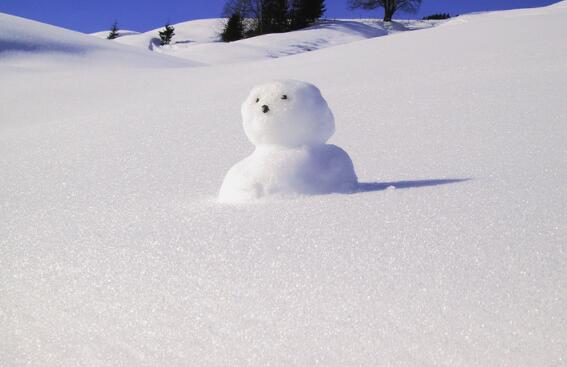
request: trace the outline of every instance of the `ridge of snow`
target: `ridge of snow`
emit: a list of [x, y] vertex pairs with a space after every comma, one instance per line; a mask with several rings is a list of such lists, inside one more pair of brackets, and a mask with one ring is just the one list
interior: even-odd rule
[[[118, 37], [124, 37], [141, 34], [137, 31], [122, 29], [117, 30]], [[106, 30], [108, 31], [101, 31], [93, 33], [88, 34], [90, 35], [98, 38], [105, 39], [106, 39], [110, 32], [110, 30]]]
[[327, 20], [302, 30], [262, 35], [229, 43], [219, 42], [219, 35], [222, 30], [224, 20], [219, 18], [183, 22], [174, 25], [176, 34], [171, 45], [159, 47], [158, 29], [135, 35], [116, 38], [115, 42], [152, 50], [164, 54], [197, 61], [211, 65], [267, 59], [282, 57], [366, 39], [383, 36], [402, 31], [429, 28], [439, 23], [438, 21], [401, 21], [388, 24], [375, 20]]
[[65, 61], [69, 67], [69, 62], [77, 65], [87, 61], [89, 66], [104, 65], [171, 66], [195, 66], [201, 64], [194, 62], [160, 55], [136, 48], [120, 45], [104, 40], [99, 39], [77, 32], [11, 15], [0, 13], [0, 63], [9, 63], [20, 66], [33, 64], [39, 57], [43, 57], [39, 64], [47, 64], [56, 65]]

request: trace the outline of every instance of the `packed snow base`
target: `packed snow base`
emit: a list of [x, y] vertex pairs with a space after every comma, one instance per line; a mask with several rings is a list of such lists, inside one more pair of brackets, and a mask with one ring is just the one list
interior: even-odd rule
[[243, 104], [241, 110], [244, 130], [248, 138], [256, 147], [255, 151], [248, 157], [231, 168], [224, 181], [219, 194], [219, 201], [237, 201], [261, 198], [267, 196], [306, 195], [345, 192], [352, 192], [355, 188], [357, 181], [352, 162], [348, 154], [336, 146], [325, 144], [335, 131], [334, 117], [318, 88], [311, 84], [294, 80], [281, 80], [254, 87]]
[[[563, 366], [567, 358], [567, 126], [567, 47], [567, 9], [565, 3], [551, 7], [462, 16], [431, 29], [365, 40], [282, 58], [210, 67], [175, 67], [161, 55], [140, 49], [135, 58], [123, 56], [132, 50], [102, 39], [108, 57], [93, 51], [70, 55], [35, 49], [0, 59], [0, 365], [11, 366], [452, 366]], [[250, 153], [251, 145], [242, 130], [239, 107], [254, 85], [278, 78], [308, 80], [320, 88], [335, 116], [336, 132], [328, 142], [343, 147], [354, 161], [363, 192], [350, 195], [322, 195], [241, 205], [218, 204], [216, 200], [224, 176], [233, 164]], [[21, 40], [2, 19], [0, 36], [34, 44], [39, 36], [56, 41], [67, 31], [16, 18], [31, 38]], [[75, 43], [92, 45], [92, 37], [72, 32]]]

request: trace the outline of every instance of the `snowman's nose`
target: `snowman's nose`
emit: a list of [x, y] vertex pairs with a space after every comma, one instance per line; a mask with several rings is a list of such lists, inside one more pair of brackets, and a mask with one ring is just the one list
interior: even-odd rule
[[263, 105], [261, 106], [262, 110], [263, 113], [267, 113], [269, 111], [269, 107], [267, 105]]

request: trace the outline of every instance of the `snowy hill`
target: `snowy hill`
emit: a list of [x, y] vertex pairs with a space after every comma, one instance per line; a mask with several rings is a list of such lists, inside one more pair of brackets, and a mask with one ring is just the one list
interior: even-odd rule
[[[276, 58], [329, 47], [352, 42], [386, 35], [402, 31], [429, 28], [443, 22], [435, 21], [412, 21], [396, 22], [386, 26], [382, 21], [370, 20], [341, 20], [325, 21], [301, 31], [264, 35], [229, 43], [218, 42], [224, 23], [224, 19], [205, 19], [174, 24], [176, 34], [173, 45], [159, 47], [158, 29], [140, 34], [129, 35], [117, 38], [115, 42], [152, 50], [169, 55], [198, 61], [206, 64], [213, 65]], [[99, 32], [92, 35], [105, 38], [109, 32]]]
[[[139, 35], [141, 33], [136, 31], [119, 29], [120, 30], [117, 30], [118, 37], [123, 37], [135, 35]], [[102, 39], [107, 39], [108, 35], [109, 35], [110, 31], [102, 31], [98, 32], [92, 33], [89, 35]]]
[[[82, 63], [86, 62], [90, 66], [100, 65], [173, 66], [187, 66], [199, 64], [168, 57], [159, 57], [154, 53], [131, 47], [126, 47], [93, 38], [80, 33], [5, 14], [0, 13], [0, 62], [6, 64], [12, 61], [14, 65], [22, 66], [37, 62], [42, 65], [48, 64], [56, 65], [62, 62]], [[23, 55], [25, 62], [21, 60]]]
[[[222, 19], [214, 18], [216, 19], [205, 19], [195, 20], [174, 24], [175, 30], [175, 36], [174, 40], [180, 44], [193, 43], [204, 43], [215, 42], [219, 40], [219, 35], [222, 29]], [[142, 33], [129, 33], [123, 34], [118, 38], [112, 41], [115, 42], [152, 50], [159, 47], [159, 39], [158, 32], [164, 29], [163, 27]], [[90, 34], [99, 38], [106, 38], [108, 35], [108, 31], [104, 31]]]
[[[2, 365], [59, 366], [95, 365], [160, 366], [315, 366], [562, 366], [567, 359], [567, 102], [566, 2], [546, 8], [466, 15], [429, 29], [363, 40], [287, 57], [205, 67], [147, 67], [144, 49], [138, 66], [133, 58], [123, 67], [91, 68], [90, 61], [97, 51], [86, 52], [74, 66], [57, 68], [41, 69], [47, 54], [33, 51], [0, 58], [0, 360]], [[252, 86], [277, 78], [303, 79], [319, 86], [335, 116], [336, 131], [331, 141], [348, 151], [362, 184], [360, 192], [264, 201], [242, 205], [223, 205], [215, 200], [227, 169], [253, 151], [241, 127], [240, 106]], [[65, 48], [83, 47], [86, 36], [69, 36]], [[34, 32], [37, 23], [14, 20], [21, 31]], [[33, 55], [35, 67], [20, 68]], [[117, 44], [119, 54], [132, 48]]]

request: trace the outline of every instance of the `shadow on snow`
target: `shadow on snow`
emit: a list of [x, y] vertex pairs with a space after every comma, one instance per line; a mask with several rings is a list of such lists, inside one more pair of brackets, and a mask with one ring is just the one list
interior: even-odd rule
[[384, 182], [379, 182], [359, 183], [354, 193], [369, 192], [381, 191], [390, 188], [388, 187], [393, 187], [396, 189], [419, 188], [419, 187], [436, 186], [457, 183], [471, 180], [469, 178], [465, 178], [463, 179], [436, 179], [422, 180], [406, 181]]

